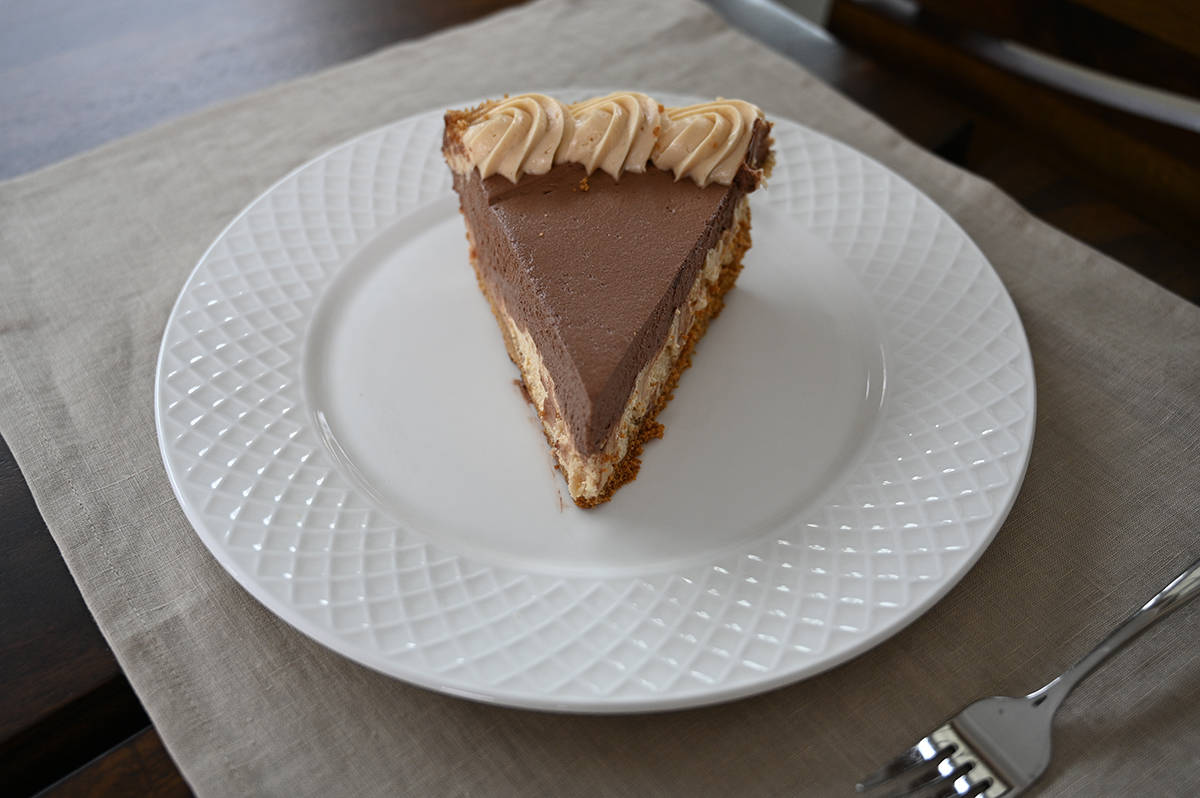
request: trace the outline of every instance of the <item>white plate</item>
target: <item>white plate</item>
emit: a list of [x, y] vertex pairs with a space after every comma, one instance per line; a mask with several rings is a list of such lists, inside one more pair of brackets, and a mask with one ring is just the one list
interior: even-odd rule
[[579, 511], [569, 499], [467, 261], [463, 229], [440, 153], [441, 115], [436, 111], [408, 118], [351, 141], [286, 176], [235, 219], [203, 257], [184, 288], [166, 328], [157, 374], [156, 415], [164, 463], [184, 512], [218, 561], [255, 597], [294, 627], [347, 657], [410, 682], [474, 699], [534, 708], [602, 712], [679, 708], [756, 693], [825, 670], [885, 639], [944, 595], [982, 553], [1012, 505], [1027, 462], [1035, 417], [1031, 358], [1015, 308], [984, 256], [949, 217], [904, 180], [858, 152], [786, 119], [775, 122], [777, 164], [768, 188], [752, 196], [754, 246], [723, 316], [710, 329], [665, 413], [666, 439], [647, 446], [640, 476], [600, 509]]

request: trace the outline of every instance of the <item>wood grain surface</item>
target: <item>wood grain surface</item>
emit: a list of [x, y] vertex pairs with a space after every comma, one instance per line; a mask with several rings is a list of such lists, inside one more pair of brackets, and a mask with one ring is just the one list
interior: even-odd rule
[[87, 798], [91, 796], [136, 796], [140, 798], [182, 798], [192, 794], [182, 779], [156, 732], [150, 727], [131, 737], [95, 760], [42, 791], [44, 798]]
[[369, 53], [381, 47], [473, 19], [515, 2], [511, 0], [457, 0], [453, 2], [360, 0], [61, 0], [0, 0], [0, 104], [5, 118], [0, 130], [0, 178], [21, 174], [171, 118]]

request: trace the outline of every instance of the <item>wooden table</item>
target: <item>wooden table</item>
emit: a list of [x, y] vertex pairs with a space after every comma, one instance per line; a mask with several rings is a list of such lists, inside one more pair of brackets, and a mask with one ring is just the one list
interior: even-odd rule
[[[513, 3], [509, 0], [324, 2], [320, 0], [95, 0], [86, 3], [58, 0], [21, 4], [7, 0], [0, 9], [0, 179], [19, 175], [184, 113], [352, 58], [386, 45], [466, 21]], [[7, 555], [0, 564], [0, 782], [7, 794], [76, 794], [185, 795], [189, 792], [85, 607], [8, 448], [0, 440], [0, 526]], [[931, 75], [920, 67], [899, 69], [886, 53], [873, 57], [837, 41], [809, 35], [795, 39], [787, 49], [806, 67], [923, 146], [999, 184], [1035, 214], [1196, 302], [1200, 295], [1191, 212], [1154, 214], [1127, 187], [1099, 178], [1028, 121], [1005, 113], [973, 87]], [[868, 45], [886, 23], [851, 3], [837, 3], [832, 27], [840, 36]], [[1050, 93], [1048, 102], [1074, 102]], [[915, 42], [912, 47], [936, 48], [943, 45]]]

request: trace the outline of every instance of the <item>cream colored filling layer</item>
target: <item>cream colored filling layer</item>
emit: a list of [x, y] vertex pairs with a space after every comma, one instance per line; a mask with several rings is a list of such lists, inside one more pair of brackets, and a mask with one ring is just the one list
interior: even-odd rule
[[676, 311], [665, 343], [656, 355], [640, 372], [622, 415], [601, 451], [588, 455], [581, 453], [574, 441], [553, 393], [553, 381], [531, 335], [519, 327], [498, 298], [492, 298], [498, 319], [503, 326], [509, 345], [509, 353], [520, 369], [527, 389], [542, 422], [567, 483], [569, 492], [574, 499], [596, 499], [602, 494], [616, 467], [628, 452], [631, 438], [648, 411], [659, 398], [699, 313], [706, 307], [723, 267], [731, 262], [737, 252], [734, 243], [737, 232], [749, 225], [749, 201], [744, 195], [735, 209], [733, 223], [709, 252], [683, 307]]

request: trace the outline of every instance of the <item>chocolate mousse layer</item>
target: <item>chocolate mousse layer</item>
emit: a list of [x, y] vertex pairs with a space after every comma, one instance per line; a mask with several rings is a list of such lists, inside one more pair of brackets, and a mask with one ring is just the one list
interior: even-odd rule
[[730, 226], [737, 201], [757, 184], [757, 170], [768, 152], [768, 123], [757, 122], [745, 164], [731, 185], [710, 184], [704, 188], [650, 166], [645, 173], [625, 172], [618, 183], [601, 171], [589, 176], [580, 164], [561, 163], [542, 175], [526, 174], [515, 184], [498, 174], [482, 180], [477, 171], [454, 175], [454, 184], [474, 234], [481, 276], [515, 321], [532, 336], [554, 382], [555, 397], [578, 449], [585, 455], [600, 451], [622, 413], [638, 373], [663, 346], [675, 312], [684, 302], [708, 251]]

